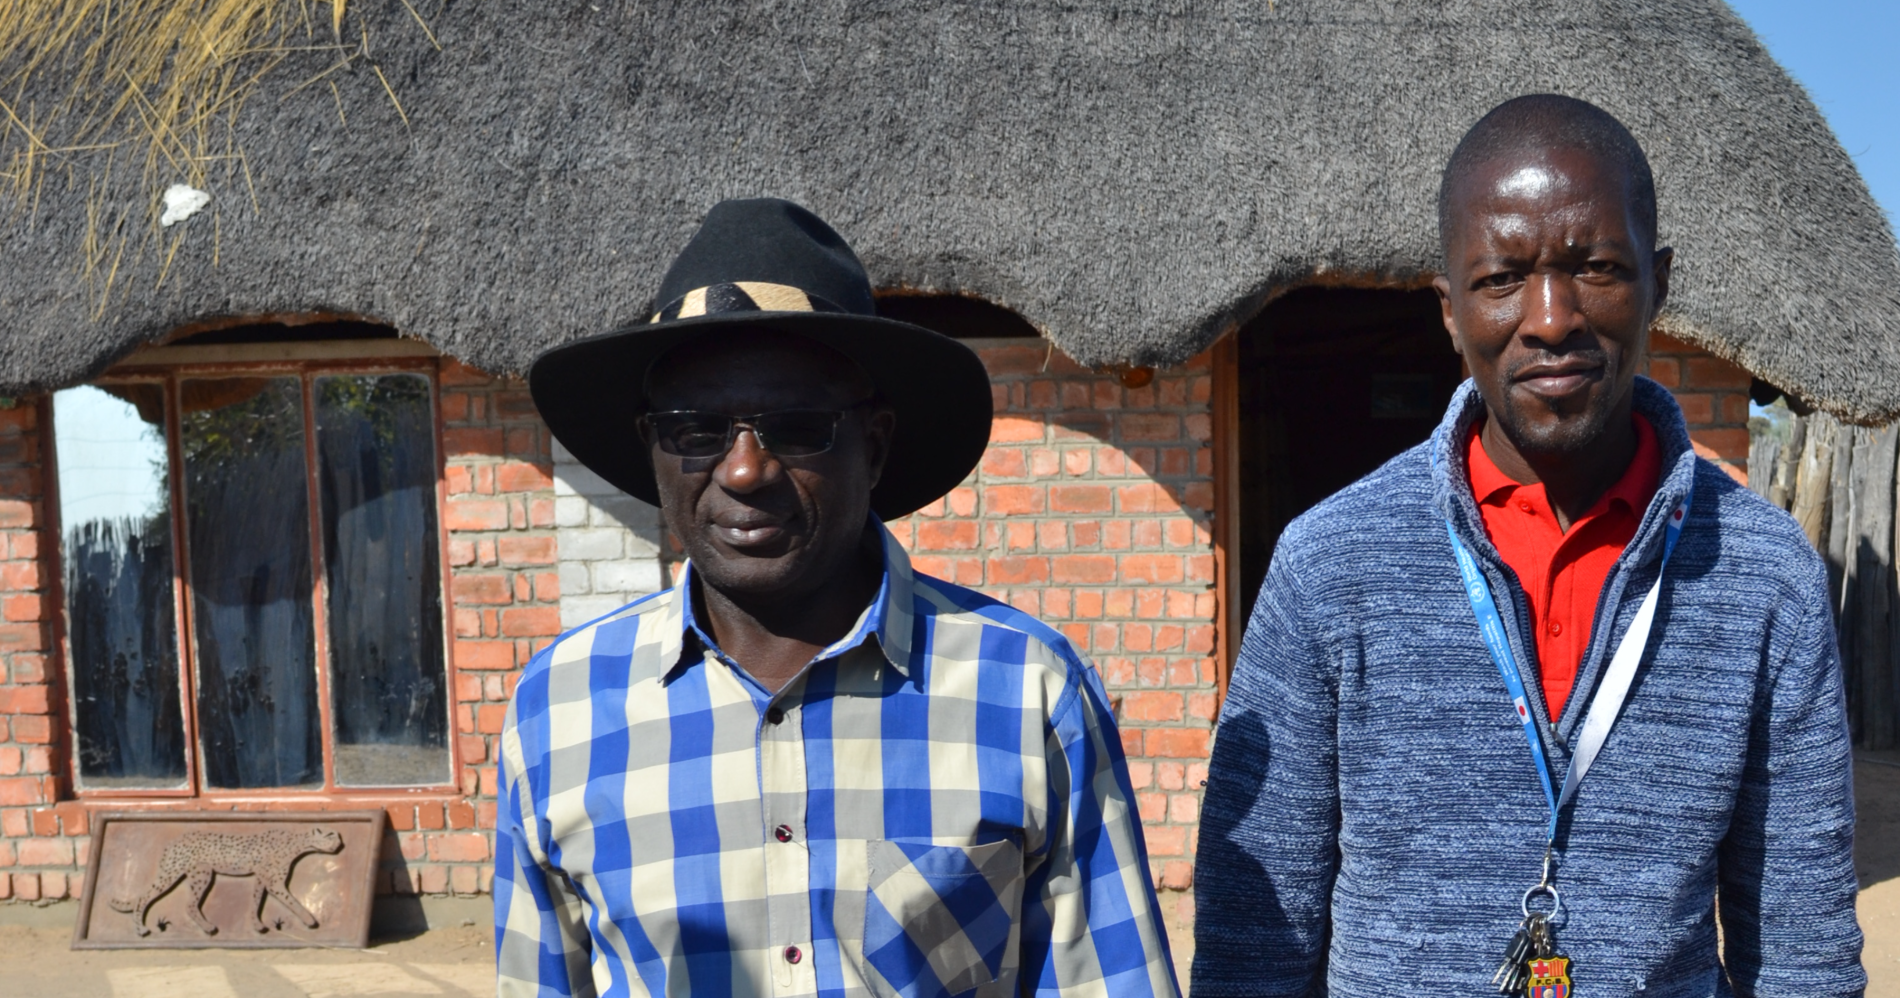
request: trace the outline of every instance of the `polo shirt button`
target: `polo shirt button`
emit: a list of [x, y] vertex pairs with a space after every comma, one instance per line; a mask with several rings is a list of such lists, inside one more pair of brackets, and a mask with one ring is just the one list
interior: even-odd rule
[[792, 841], [793, 835], [793, 830], [789, 825], [781, 824], [774, 831], [775, 836], [779, 842], [783, 843]]
[[784, 957], [787, 962], [795, 965], [801, 962], [802, 958], [802, 951], [796, 946], [787, 946], [784, 951]]
[[1551, 636], [1560, 636], [1563, 631], [1563, 625], [1557, 621], [1552, 621], [1549, 625], [1549, 632]]
[[767, 710], [765, 715], [766, 721], [770, 724], [776, 725], [780, 723], [784, 720], [785, 715], [782, 709], [774, 707]]
[[1528, 501], [1520, 500], [1518, 504], [1520, 510], [1525, 513], [1533, 513], [1533, 506]]

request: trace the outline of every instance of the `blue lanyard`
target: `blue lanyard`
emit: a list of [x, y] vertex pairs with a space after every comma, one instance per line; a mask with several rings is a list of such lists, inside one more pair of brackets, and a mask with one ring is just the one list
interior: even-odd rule
[[1568, 802], [1597, 753], [1628, 692], [1635, 665], [1648, 638], [1665, 568], [1680, 535], [1692, 497], [1692, 485], [1666, 521], [1663, 557], [1654, 586], [1618, 648], [1597, 695], [1591, 702], [1584, 738], [1580, 742], [1560, 797], [1555, 787], [1541, 737], [1494, 598], [1475, 558], [1458, 536], [1452, 521], [1448, 517], [1446, 525], [1462, 579], [1482, 636], [1503, 679], [1523, 729], [1549, 809], [1547, 842], [1554, 843], [1561, 806]]

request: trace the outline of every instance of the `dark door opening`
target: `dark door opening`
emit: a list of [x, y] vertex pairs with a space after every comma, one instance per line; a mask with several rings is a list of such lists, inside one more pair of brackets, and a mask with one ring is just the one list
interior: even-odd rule
[[1281, 532], [1299, 514], [1430, 435], [1462, 378], [1461, 364], [1442, 325], [1437, 297], [1429, 288], [1413, 291], [1307, 288], [1285, 294], [1239, 331], [1236, 379], [1239, 567], [1241, 626], [1251, 609]]

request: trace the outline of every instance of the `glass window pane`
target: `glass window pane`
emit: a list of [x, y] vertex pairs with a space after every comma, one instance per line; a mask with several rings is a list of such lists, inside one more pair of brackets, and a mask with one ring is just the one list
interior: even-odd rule
[[54, 393], [53, 403], [67, 637], [74, 706], [77, 776], [82, 789], [181, 787], [186, 775], [186, 744], [181, 710], [173, 586], [172, 527], [162, 385], [142, 383], [75, 387]]
[[320, 500], [324, 537], [336, 783], [355, 786], [438, 784], [450, 782], [446, 678], [443, 651], [433, 437], [433, 411], [427, 379], [416, 375], [321, 376], [315, 383]]
[[299, 379], [295, 377], [190, 379], [180, 384], [180, 421], [198, 695], [198, 720], [206, 786], [216, 788], [260, 788], [320, 785], [323, 777], [316, 683], [306, 461]]

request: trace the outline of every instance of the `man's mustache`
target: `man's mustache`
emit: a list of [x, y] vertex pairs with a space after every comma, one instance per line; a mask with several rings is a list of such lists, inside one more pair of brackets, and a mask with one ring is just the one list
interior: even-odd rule
[[1542, 350], [1530, 356], [1516, 359], [1503, 372], [1509, 381], [1519, 380], [1525, 372], [1539, 367], [1576, 366], [1585, 366], [1601, 368], [1607, 370], [1612, 366], [1608, 352], [1596, 347], [1584, 347], [1572, 350]]

